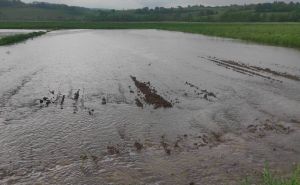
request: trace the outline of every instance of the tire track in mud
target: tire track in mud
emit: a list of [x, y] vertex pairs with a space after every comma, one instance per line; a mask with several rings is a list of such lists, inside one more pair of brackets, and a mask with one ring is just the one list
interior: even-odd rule
[[286, 78], [287, 79], [296, 81], [300, 81], [300, 77], [295, 75], [290, 74], [286, 72], [280, 72], [272, 70], [268, 68], [264, 68], [256, 66], [254, 66], [231, 60], [226, 60], [208, 56], [209, 57], [201, 57], [207, 60], [215, 63], [216, 65], [227, 68], [239, 73], [250, 76], [257, 76], [268, 80], [277, 81], [282, 83], [282, 81], [271, 77], [270, 75], [278, 77]]
[[[5, 107], [7, 103], [11, 100], [13, 96], [17, 95], [26, 85], [28, 83], [33, 79], [33, 77], [37, 75], [41, 70], [37, 70], [31, 74], [23, 77], [20, 84], [15, 87], [8, 90], [9, 91], [4, 92], [0, 98], [0, 107]], [[0, 115], [2, 113], [1, 109], [0, 111]]]

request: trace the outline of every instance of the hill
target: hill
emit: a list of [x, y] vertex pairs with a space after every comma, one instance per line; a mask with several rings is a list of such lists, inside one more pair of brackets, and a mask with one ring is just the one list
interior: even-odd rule
[[288, 3], [280, 2], [244, 5], [237, 5], [214, 7], [207, 7], [200, 5], [184, 7], [168, 8], [160, 7], [150, 8], [146, 7], [141, 9], [125, 10], [114, 10], [90, 9], [81, 7], [69, 6], [61, 4], [54, 4], [39, 2], [25, 4], [19, 0], [0, 0], [0, 21], [98, 21], [117, 21], [121, 22], [128, 21], [175, 21], [198, 22], [300, 22], [300, 3]]
[[64, 20], [62, 21], [71, 20], [83, 20], [87, 16], [91, 15], [95, 15], [95, 11], [91, 9], [80, 7], [69, 6], [61, 4], [53, 4], [41, 2], [36, 2], [27, 4], [22, 2], [19, 0], [0, 0], [0, 20], [5, 21], [42, 21], [57, 20], [55, 21]]

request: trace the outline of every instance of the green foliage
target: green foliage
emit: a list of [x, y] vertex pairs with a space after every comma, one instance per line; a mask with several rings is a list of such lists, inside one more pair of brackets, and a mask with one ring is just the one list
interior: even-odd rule
[[24, 34], [20, 34], [9, 36], [4, 37], [0, 39], [0, 46], [13, 44], [24, 41], [28, 39], [33, 38], [44, 34], [47, 32], [31, 32], [33, 33]]
[[[275, 175], [271, 173], [270, 169], [267, 167], [265, 167], [263, 171], [262, 177], [260, 185], [300, 185], [300, 167], [298, 167], [296, 168], [291, 176], [283, 178]], [[247, 177], [242, 183], [242, 185], [250, 185], [253, 183]]]
[[125, 22], [132, 21], [139, 22], [152, 21], [177, 21], [200, 22], [296, 22], [300, 21], [300, 3], [286, 3], [282, 2], [266, 3], [246, 5], [235, 5], [215, 7], [207, 7], [200, 5], [183, 7], [171, 8], [158, 7], [152, 8], [147, 7], [133, 10], [116, 10], [96, 9], [92, 9], [70, 6], [59, 4], [54, 4], [39, 2], [30, 3], [26, 4], [18, 0], [0, 0], [0, 20], [5, 21], [20, 21], [22, 20], [33, 21], [113, 21]]
[[300, 185], [300, 168], [297, 168], [289, 178], [285, 178], [277, 177], [271, 173], [269, 169], [267, 168], [265, 168], [263, 172], [263, 185]]
[[195, 33], [213, 36], [224, 37], [231, 38], [260, 43], [288, 47], [300, 48], [300, 23], [193, 23], [171, 22], [97, 22], [78, 22], [64, 21], [62, 22], [2, 22], [0, 25], [0, 29], [157, 29], [175, 31], [179, 31], [191, 33]]

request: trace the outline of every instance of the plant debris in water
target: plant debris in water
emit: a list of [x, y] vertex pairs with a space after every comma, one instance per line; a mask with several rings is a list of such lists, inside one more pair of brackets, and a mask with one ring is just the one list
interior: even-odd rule
[[137, 97], [135, 100], [136, 105], [139, 107], [143, 108], [143, 104], [141, 102]]
[[171, 155], [171, 150], [169, 145], [166, 141], [165, 143], [165, 137], [164, 136], [160, 137], [162, 138], [161, 142], [160, 142], [162, 147], [163, 147], [164, 150], [167, 155]]
[[272, 70], [268, 68], [264, 68], [256, 66], [254, 66], [231, 60], [227, 60], [219, 59], [215, 57], [206, 57], [208, 58], [203, 57], [206, 59], [215, 63], [220, 66], [224, 67], [228, 69], [232, 69], [232, 70], [246, 75], [253, 76], [258, 76], [266, 79], [273, 80], [281, 82], [280, 80], [277, 80], [268, 75], [271, 75], [286, 78], [291, 80], [300, 81], [300, 77], [295, 75], [290, 74], [285, 72], [280, 72]]
[[267, 131], [272, 131], [278, 133], [284, 134], [288, 134], [293, 131], [290, 127], [287, 127], [279, 123], [277, 123], [271, 120], [268, 119], [264, 121], [259, 124], [255, 124], [257, 125], [252, 124], [247, 127], [247, 130], [251, 133], [257, 133], [259, 137], [263, 137], [265, 136]]
[[120, 154], [120, 150], [115, 146], [110, 145], [108, 146], [107, 147], [107, 153], [110, 155]]
[[143, 146], [140, 142], [136, 141], [134, 144], [134, 146], [138, 151], [142, 150]]
[[[140, 92], [144, 95], [144, 101], [148, 104], [154, 105], [154, 109], [161, 108], [170, 108], [174, 106], [168, 101], [164, 99], [164, 98], [157, 94], [156, 90], [155, 89], [150, 87], [150, 82], [146, 83], [147, 82], [141, 82], [136, 79], [136, 77], [132, 76], [131, 75], [131, 79], [134, 81], [135, 85]], [[140, 105], [140, 102], [137, 103]]]
[[[208, 101], [212, 101], [213, 100], [212, 98], [217, 98], [216, 94], [212, 92], [210, 92], [205, 89], [201, 89], [197, 86], [191, 83], [186, 81], [185, 84], [186, 85], [192, 88], [194, 88], [194, 92], [195, 96], [202, 98]], [[188, 96], [190, 95], [186, 92], [185, 91], [184, 96], [188, 97], [186, 96]]]
[[[79, 89], [72, 95], [73, 90], [69, 91], [69, 95], [67, 96], [59, 92], [57, 93], [56, 94], [54, 90], [49, 90], [49, 92], [48, 96], [44, 96], [43, 98], [37, 100], [40, 108], [47, 107], [48, 107], [53, 104], [54, 106], [60, 105], [60, 109], [64, 109], [65, 101], [66, 101], [66, 97], [70, 99], [72, 102], [73, 113], [75, 114], [78, 112], [79, 106], [81, 110], [86, 110], [89, 115], [92, 116], [93, 116], [95, 111], [93, 108], [89, 108], [84, 105], [84, 101], [85, 103], [83, 92], [80, 98], [80, 89]], [[106, 104], [106, 99], [104, 97], [102, 101], [104, 101], [104, 99]], [[79, 103], [79, 99], [80, 101], [80, 105], [78, 105]]]

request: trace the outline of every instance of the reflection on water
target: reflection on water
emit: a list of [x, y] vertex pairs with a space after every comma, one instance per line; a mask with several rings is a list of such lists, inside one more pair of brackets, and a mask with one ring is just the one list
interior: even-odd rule
[[[238, 184], [244, 174], [256, 175], [267, 160], [273, 168], [279, 168], [284, 173], [290, 169], [291, 164], [300, 162], [299, 128], [300, 112], [300, 82], [262, 71], [257, 71], [253, 66], [289, 74], [300, 76], [300, 52], [290, 49], [242, 43], [235, 41], [182, 33], [152, 30], [72, 30], [52, 32], [23, 44], [4, 47], [0, 48], [0, 184], [30, 184], [34, 183], [49, 184], [190, 184], [215, 184], [221, 181], [228, 184]], [[166, 108], [154, 107], [162, 100], [173, 105]], [[212, 58], [223, 63], [212, 62]], [[243, 68], [244, 63], [248, 65], [247, 69]], [[135, 76], [137, 81], [132, 80], [131, 76]], [[231, 60], [239, 62], [232, 64]]]

